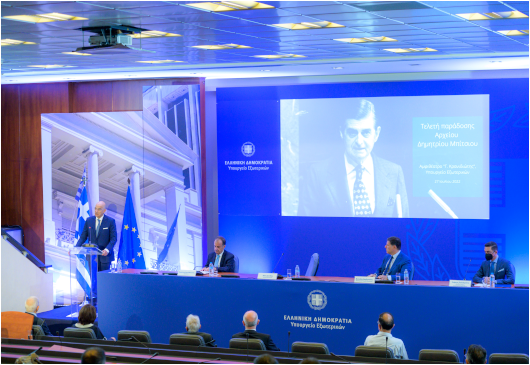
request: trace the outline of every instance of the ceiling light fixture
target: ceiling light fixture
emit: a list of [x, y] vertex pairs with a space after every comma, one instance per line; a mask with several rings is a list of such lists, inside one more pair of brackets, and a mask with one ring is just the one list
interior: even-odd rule
[[458, 16], [467, 20], [474, 21], [485, 20], [508, 19], [513, 19], [528, 18], [528, 15], [518, 11], [512, 11], [508, 12], [501, 12], [479, 13], [471, 13], [455, 14]]
[[320, 22], [310, 22], [292, 23], [272, 24], [272, 26], [292, 30], [298, 30], [317, 29], [330, 28], [334, 28], [345, 27], [339, 24], [326, 21], [322, 21]]
[[178, 63], [183, 62], [185, 61], [169, 60], [152, 60], [148, 61], [135, 61], [138, 63], [149, 63], [153, 64], [170, 63]]
[[63, 54], [72, 55], [85, 56], [89, 56], [92, 55], [88, 53], [76, 52], [60, 52]]
[[374, 37], [354, 38], [346, 38], [335, 39], [333, 40], [343, 42], [350, 43], [360, 43], [381, 42], [393, 42], [398, 40], [387, 37], [381, 36], [383, 37]]
[[516, 36], [529, 35], [529, 30], [502, 30], [497, 32], [509, 36]]
[[186, 4], [186, 6], [203, 10], [206, 10], [214, 12], [223, 12], [228, 11], [247, 10], [270, 9], [276, 8], [274, 6], [252, 1], [222, 1], [220, 2], [206, 2], [194, 3]]
[[130, 35], [133, 38], [146, 38], [165, 37], [181, 37], [181, 35], [179, 34], [169, 33], [158, 31], [152, 30], [148, 30], [150, 31], [143, 31], [140, 33], [134, 33]]
[[430, 48], [397, 48], [395, 49], [383, 49], [386, 51], [397, 53], [408, 53], [427, 52], [436, 52], [437, 50]]
[[76, 67], [76, 66], [58, 65], [30, 65], [27, 67], [44, 68], [46, 69], [51, 68], [63, 68], [72, 67]]
[[17, 40], [9, 39], [1, 39], [1, 46], [19, 45], [26, 44], [37, 44], [33, 42], [26, 42]]
[[266, 69], [262, 70], [259, 71], [266, 72], [270, 72], [270, 70]]
[[225, 44], [223, 45], [208, 45], [192, 46], [190, 47], [206, 50], [217, 50], [234, 49], [251, 48], [253, 47], [248, 46], [233, 44]]
[[1, 18], [24, 22], [35, 23], [53, 22], [60, 21], [84, 20], [88, 20], [88, 18], [80, 17], [64, 14], [54, 12], [54, 13], [39, 14], [33, 15], [25, 15], [5, 16]]
[[259, 55], [253, 56], [251, 57], [270, 59], [274, 59], [293, 58], [302, 58], [307, 56], [292, 54], [278, 54], [276, 55]]

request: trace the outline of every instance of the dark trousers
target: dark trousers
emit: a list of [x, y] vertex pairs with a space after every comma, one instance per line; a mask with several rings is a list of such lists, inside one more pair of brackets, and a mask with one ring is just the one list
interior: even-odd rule
[[[101, 258], [102, 256], [98, 256], [98, 272], [101, 271], [109, 270], [110, 268], [111, 262], [101, 262]], [[103, 256], [104, 257], [106, 258], [107, 257]]]

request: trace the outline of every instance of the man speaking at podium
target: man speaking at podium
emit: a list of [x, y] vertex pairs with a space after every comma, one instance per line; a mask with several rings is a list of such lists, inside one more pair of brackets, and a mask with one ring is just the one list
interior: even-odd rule
[[102, 250], [102, 255], [98, 257], [98, 271], [104, 271], [109, 269], [111, 263], [114, 259], [114, 253], [113, 249], [117, 240], [117, 236], [115, 220], [105, 215], [106, 209], [106, 203], [100, 200], [95, 206], [95, 216], [88, 217], [84, 225], [83, 230], [77, 243], [76, 247], [80, 246], [88, 240], [88, 242], [96, 244], [99, 249]]
[[222, 236], [218, 236], [214, 242], [214, 252], [210, 253], [204, 266], [202, 271], [207, 271], [211, 262], [218, 270], [218, 272], [234, 272], [235, 268], [235, 259], [233, 254], [225, 250], [226, 243], [226, 239]]

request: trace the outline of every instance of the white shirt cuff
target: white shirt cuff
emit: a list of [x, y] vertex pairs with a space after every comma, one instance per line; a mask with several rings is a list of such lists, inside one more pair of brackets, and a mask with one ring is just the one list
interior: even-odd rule
[[387, 276], [388, 280], [392, 280], [391, 275], [389, 275]]
[[105, 252], [109, 253], [109, 250], [105, 248], [103, 251], [107, 251]]

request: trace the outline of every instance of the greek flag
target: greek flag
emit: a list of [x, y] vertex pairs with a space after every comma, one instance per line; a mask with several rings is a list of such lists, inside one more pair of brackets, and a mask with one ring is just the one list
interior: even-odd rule
[[[92, 284], [90, 279], [89, 268], [89, 264], [86, 260], [86, 255], [76, 255], [76, 278], [83, 290], [85, 291], [86, 295], [90, 296], [90, 291]], [[87, 194], [86, 187], [83, 186], [79, 199], [78, 204], [78, 210], [77, 215], [76, 226], [75, 239], [78, 240], [80, 236], [86, 221], [89, 216], [89, 207]], [[97, 272], [97, 266], [96, 269]]]
[[164, 261], [167, 256], [170, 247], [173, 240], [180, 209], [180, 205], [179, 207], [176, 216], [168, 232], [166, 242], [163, 249], [158, 258], [158, 263], [157, 261], [158, 266], [158, 268], [163, 261]]

